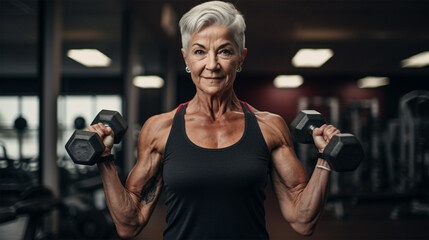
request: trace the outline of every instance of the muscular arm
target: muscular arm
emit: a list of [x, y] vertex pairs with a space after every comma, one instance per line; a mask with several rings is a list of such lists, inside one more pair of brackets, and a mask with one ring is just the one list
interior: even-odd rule
[[[311, 235], [322, 213], [327, 197], [329, 177], [329, 172], [315, 167], [315, 169], [310, 179], [309, 179], [305, 170], [295, 153], [289, 131], [284, 121], [281, 117], [275, 115], [271, 115], [263, 122], [266, 128], [262, 127], [264, 135], [271, 150], [273, 163], [272, 178], [275, 192], [277, 196], [283, 217], [290, 223], [294, 230], [303, 235]], [[316, 165], [321, 165], [329, 167], [325, 160], [319, 159]]]
[[[293, 151], [286, 146], [283, 146], [273, 152], [273, 168], [272, 177], [275, 191], [280, 204], [280, 208], [285, 219], [289, 221], [294, 230], [303, 235], [311, 235], [315, 227], [317, 222], [321, 215], [326, 201], [328, 188], [329, 172], [316, 167], [310, 179], [309, 180], [304, 168], [298, 161], [294, 155]], [[324, 160], [319, 159], [317, 164], [323, 165], [328, 167]]]
[[165, 143], [165, 132], [168, 132], [168, 125], [165, 120], [158, 116], [148, 120], [143, 127], [139, 136], [138, 151], [138, 159], [135, 166], [129, 175], [124, 188], [119, 179], [115, 168], [113, 162], [99, 163], [98, 165], [103, 182], [107, 205], [115, 224], [119, 236], [123, 238], [129, 238], [138, 234], [147, 223], [154, 209], [162, 187], [162, 166], [163, 150]]

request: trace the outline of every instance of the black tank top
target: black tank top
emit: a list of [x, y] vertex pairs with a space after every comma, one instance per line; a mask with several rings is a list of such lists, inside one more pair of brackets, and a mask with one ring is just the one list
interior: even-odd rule
[[184, 116], [187, 104], [181, 104], [174, 118], [170, 134], [168, 138], [165, 150], [163, 169], [163, 178], [167, 209], [167, 227], [164, 233], [164, 240], [176, 240], [183, 239], [187, 240], [220, 239], [224, 240], [229, 239], [233, 240], [246, 239], [268, 239], [265, 223], [265, 214], [264, 205], [265, 195], [264, 190], [268, 179], [270, 164], [270, 154], [254, 114], [248, 109], [247, 104], [242, 103], [245, 114], [245, 132], [239, 141], [228, 147], [217, 149], [209, 149], [198, 146], [191, 142], [186, 133]]

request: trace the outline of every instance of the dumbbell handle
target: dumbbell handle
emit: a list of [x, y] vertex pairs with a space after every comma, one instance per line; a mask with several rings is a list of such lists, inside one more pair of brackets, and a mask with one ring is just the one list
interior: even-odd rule
[[309, 131], [311, 135], [312, 135], [312, 134], [314, 130], [314, 129], [318, 128], [316, 126], [312, 125], [309, 126]]
[[[91, 124], [92, 125], [99, 123], [101, 123], [109, 127], [114, 131], [115, 137], [115, 144], [119, 143], [121, 140], [128, 127], [127, 123], [124, 120], [120, 114], [116, 111], [109, 110], [103, 109], [94, 119]], [[116, 121], [112, 122], [112, 126], [109, 125], [109, 122], [113, 120], [111, 117], [113, 115], [117, 115]], [[121, 126], [121, 130], [117, 130], [116, 126]]]
[[[311, 125], [308, 127], [310, 135], [312, 135], [314, 130], [315, 129], [319, 127], [312, 125]], [[342, 134], [347, 134], [351, 136], [356, 137], [352, 134], [348, 133], [344, 133]], [[336, 133], [335, 135], [337, 135]]]

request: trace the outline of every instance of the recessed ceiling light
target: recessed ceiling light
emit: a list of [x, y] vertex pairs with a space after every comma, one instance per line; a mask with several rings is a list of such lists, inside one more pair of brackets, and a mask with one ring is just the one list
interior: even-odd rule
[[111, 63], [111, 59], [97, 49], [72, 49], [67, 51], [67, 56], [70, 58], [88, 67], [106, 67], [110, 65]]
[[164, 82], [163, 78], [160, 77], [155, 75], [149, 75], [145, 76], [138, 76], [134, 77], [133, 82], [134, 86], [141, 88], [161, 88], [164, 86]]
[[401, 61], [401, 66], [404, 68], [415, 68], [424, 67], [429, 65], [429, 51], [425, 51], [425, 52], [420, 53], [409, 58], [405, 59]]
[[273, 83], [276, 88], [296, 88], [302, 85], [304, 81], [303, 82], [303, 77], [299, 75], [280, 75], [275, 78]]
[[375, 88], [387, 85], [389, 84], [389, 78], [385, 77], [381, 77], [369, 76], [358, 80], [358, 82], [357, 84], [359, 88]]
[[293, 58], [292, 61], [293, 66], [298, 67], [311, 67], [316, 68], [320, 67], [333, 56], [333, 51], [330, 49], [300, 49]]

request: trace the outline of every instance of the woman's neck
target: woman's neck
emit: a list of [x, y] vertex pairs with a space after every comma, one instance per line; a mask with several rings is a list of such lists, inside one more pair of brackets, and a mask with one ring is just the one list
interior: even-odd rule
[[190, 102], [187, 109], [188, 112], [191, 113], [197, 112], [201, 114], [205, 114], [209, 116], [215, 120], [221, 117], [229, 111], [241, 111], [241, 107], [240, 102], [234, 91], [230, 91], [228, 94], [218, 95], [209, 95], [197, 92], [197, 93], [194, 97]]

